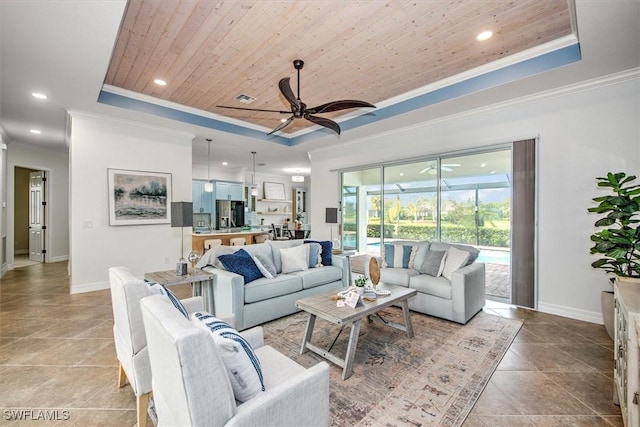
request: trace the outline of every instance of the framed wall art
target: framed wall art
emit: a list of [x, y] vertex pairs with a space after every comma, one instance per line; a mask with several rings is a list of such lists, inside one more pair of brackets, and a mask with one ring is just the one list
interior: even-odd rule
[[283, 183], [267, 182], [263, 182], [264, 197], [265, 199], [276, 200], [286, 200], [285, 187]]
[[171, 223], [171, 174], [168, 173], [114, 169], [108, 168], [109, 215], [109, 225], [129, 225], [166, 224]]

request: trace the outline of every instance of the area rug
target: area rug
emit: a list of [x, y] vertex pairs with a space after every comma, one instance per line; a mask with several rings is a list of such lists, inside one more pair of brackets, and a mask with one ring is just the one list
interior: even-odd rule
[[[480, 312], [466, 326], [412, 312], [411, 316], [415, 336], [411, 339], [403, 332], [378, 322], [363, 322], [354, 362], [353, 375], [346, 380], [342, 380], [342, 368], [330, 362], [330, 426], [458, 426], [462, 424], [522, 325], [522, 321], [504, 318]], [[299, 354], [308, 314], [302, 312], [264, 324], [265, 342], [305, 367], [310, 367], [324, 359], [312, 352]], [[312, 343], [328, 349], [339, 331], [340, 327], [317, 318]], [[330, 351], [343, 357], [348, 343], [349, 329], [345, 328]], [[402, 311], [392, 306], [381, 313], [384, 319], [402, 323]]]

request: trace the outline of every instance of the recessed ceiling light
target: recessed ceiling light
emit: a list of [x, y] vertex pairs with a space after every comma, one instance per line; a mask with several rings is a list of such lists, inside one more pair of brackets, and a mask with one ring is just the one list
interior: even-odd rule
[[161, 79], [155, 79], [154, 82], [157, 85], [162, 86], [166, 86], [167, 84], [167, 82]]
[[44, 100], [47, 99], [47, 95], [46, 95], [42, 93], [33, 92], [32, 95], [35, 98]]
[[493, 34], [492, 31], [484, 31], [480, 33], [479, 33], [476, 38], [479, 41], [483, 41], [487, 40], [492, 37]]
[[222, 162], [223, 167], [224, 166], [227, 166], [228, 164], [228, 162], [224, 161], [226, 162]]
[[487, 165], [487, 163], [485, 162], [481, 163], [480, 166], [481, 168], [485, 168]]
[[34, 134], [39, 134], [37, 135], [41, 134], [41, 131], [36, 129], [31, 129], [30, 132]]

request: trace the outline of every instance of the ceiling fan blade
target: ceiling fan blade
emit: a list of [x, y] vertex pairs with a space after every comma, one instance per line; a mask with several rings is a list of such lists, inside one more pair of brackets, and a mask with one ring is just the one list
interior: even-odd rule
[[216, 105], [216, 107], [221, 108], [231, 109], [242, 110], [250, 111], [269, 112], [274, 112], [284, 114], [289, 114], [292, 112], [290, 111], [273, 110], [263, 109], [256, 109], [252, 108], [236, 107], [228, 106]]
[[299, 112], [301, 109], [300, 101], [296, 98], [291, 88], [290, 83], [290, 78], [286, 77], [281, 79], [278, 84], [281, 92], [283, 95], [291, 105], [293, 112]]
[[281, 130], [287, 126], [294, 120], [294, 116], [292, 116], [282, 123], [277, 127], [267, 134], [268, 135], [270, 135]]
[[340, 126], [335, 122], [331, 120], [322, 117], [314, 116], [307, 114], [305, 114], [304, 118], [314, 123], [328, 128], [332, 130], [338, 134], [342, 133], [341, 132]]
[[376, 108], [375, 105], [369, 103], [364, 101], [356, 100], [339, 100], [320, 105], [306, 110], [312, 114], [322, 113], [341, 110], [346, 109], [366, 107], [371, 108]]

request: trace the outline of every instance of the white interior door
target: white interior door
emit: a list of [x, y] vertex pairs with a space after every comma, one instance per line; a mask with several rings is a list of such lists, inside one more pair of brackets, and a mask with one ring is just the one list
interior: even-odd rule
[[45, 234], [46, 230], [45, 219], [45, 209], [46, 205], [45, 198], [45, 185], [46, 179], [44, 171], [36, 171], [30, 173], [29, 195], [29, 259], [33, 261], [44, 262], [44, 258], [46, 251], [44, 248], [45, 244]]

